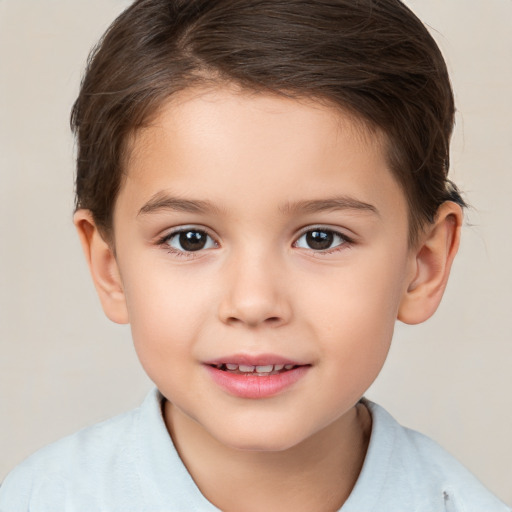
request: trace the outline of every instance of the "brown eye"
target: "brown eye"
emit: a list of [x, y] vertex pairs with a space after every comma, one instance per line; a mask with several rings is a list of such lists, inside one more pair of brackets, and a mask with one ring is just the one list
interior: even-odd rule
[[312, 249], [319, 250], [324, 250], [330, 248], [332, 244], [334, 237], [332, 232], [322, 231], [311, 231], [306, 234], [306, 242], [308, 246]]
[[317, 251], [325, 251], [342, 245], [349, 240], [340, 233], [327, 229], [313, 229], [304, 233], [294, 244], [297, 247], [309, 249]]
[[172, 234], [167, 238], [166, 243], [175, 250], [181, 252], [193, 252], [214, 247], [217, 245], [208, 234], [203, 231], [194, 229], [190, 229], [188, 230], [183, 230]]

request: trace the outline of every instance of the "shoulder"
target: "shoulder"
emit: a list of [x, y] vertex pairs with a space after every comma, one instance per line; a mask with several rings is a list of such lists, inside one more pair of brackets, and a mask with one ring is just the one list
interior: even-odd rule
[[137, 476], [133, 469], [136, 465], [134, 460], [136, 456], [136, 437], [139, 426], [141, 407], [93, 426], [81, 430], [41, 449], [17, 466], [6, 478], [0, 488], [0, 512], [14, 512], [31, 510], [44, 511], [52, 509], [46, 508], [48, 503], [57, 503], [64, 504], [72, 494], [75, 501], [89, 503], [93, 508], [98, 496], [93, 489], [101, 493], [101, 489], [116, 479], [121, 479], [129, 485], [137, 486]]
[[381, 407], [369, 401], [364, 401], [373, 418], [372, 434], [364, 466], [358, 483], [360, 488], [370, 486], [380, 505], [375, 510], [389, 510], [395, 512], [414, 510], [420, 512], [435, 510], [450, 512], [511, 512], [508, 508], [480, 483], [478, 479], [437, 443], [423, 434], [401, 426]]
[[216, 508], [203, 497], [177, 453], [162, 416], [162, 395], [155, 388], [139, 408], [78, 432], [40, 450], [26, 460], [10, 473], [0, 488], [0, 512], [81, 512], [102, 511], [109, 512], [171, 511], [219, 512]]

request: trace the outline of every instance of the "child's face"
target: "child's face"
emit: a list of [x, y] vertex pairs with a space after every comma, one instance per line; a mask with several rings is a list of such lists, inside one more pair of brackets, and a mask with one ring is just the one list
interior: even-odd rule
[[[414, 272], [413, 256], [408, 246], [408, 217], [405, 196], [388, 169], [380, 137], [365, 131], [353, 120], [317, 103], [220, 89], [187, 91], [174, 98], [150, 126], [138, 135], [114, 212], [114, 228], [117, 263], [136, 350], [147, 373], [172, 405], [173, 413], [194, 421], [225, 445], [244, 449], [279, 450], [294, 446], [339, 419], [353, 407], [378, 374], [386, 358], [399, 306]], [[228, 371], [225, 365], [275, 366], [259, 369], [263, 376]], [[287, 372], [284, 363], [299, 366]]]

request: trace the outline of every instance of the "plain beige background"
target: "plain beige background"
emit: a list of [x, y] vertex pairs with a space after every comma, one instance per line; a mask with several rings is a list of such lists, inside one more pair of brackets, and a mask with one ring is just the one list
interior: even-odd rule
[[[129, 2], [121, 0], [0, 0], [0, 481], [15, 464], [41, 446], [85, 426], [138, 405], [151, 385], [139, 367], [131, 345], [129, 329], [109, 323], [102, 313], [85, 266], [71, 220], [73, 205], [73, 143], [68, 127], [69, 110], [77, 92], [80, 76], [88, 51], [110, 22]], [[408, 0], [408, 4], [426, 22], [445, 53], [451, 71], [459, 110], [452, 159], [452, 176], [465, 192], [474, 209], [469, 210], [461, 249], [443, 304], [434, 319], [419, 327], [398, 326], [388, 365], [367, 395], [385, 406], [404, 424], [427, 433], [455, 455], [504, 501], [512, 505], [512, 298], [512, 164], [512, 0]]]

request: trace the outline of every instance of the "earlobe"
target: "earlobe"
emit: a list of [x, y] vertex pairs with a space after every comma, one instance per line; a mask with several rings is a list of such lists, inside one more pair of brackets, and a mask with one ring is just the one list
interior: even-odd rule
[[448, 200], [439, 207], [435, 222], [423, 233], [417, 246], [412, 255], [413, 271], [409, 280], [398, 311], [398, 320], [408, 324], [417, 324], [425, 321], [433, 315], [440, 303], [447, 283], [453, 261], [459, 246], [462, 221], [462, 211], [460, 206]]
[[124, 324], [128, 323], [128, 316], [122, 282], [114, 252], [111, 247], [104, 239], [99, 231], [89, 210], [79, 209], [74, 216], [74, 223], [79, 235], [83, 251], [87, 261], [92, 278], [104, 311], [108, 318], [116, 323]]

